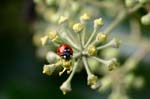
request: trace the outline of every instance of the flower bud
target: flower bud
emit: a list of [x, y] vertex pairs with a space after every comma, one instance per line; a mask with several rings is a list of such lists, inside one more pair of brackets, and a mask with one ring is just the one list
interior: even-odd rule
[[98, 90], [103, 91], [104, 91], [108, 89], [111, 85], [112, 83], [112, 79], [108, 76], [106, 76], [102, 78], [101, 81], [102, 85], [100, 89]]
[[71, 69], [72, 67], [72, 63], [73, 63], [71, 59], [69, 60], [60, 59], [61, 63], [62, 66], [67, 69]]
[[100, 19], [95, 19], [94, 22], [94, 28], [100, 27], [104, 25], [102, 18], [98, 18]]
[[142, 77], [136, 77], [134, 81], [134, 87], [140, 89], [142, 86], [143, 88], [144, 82], [144, 78]]
[[70, 81], [65, 81], [60, 87], [60, 89], [63, 93], [64, 95], [72, 90], [71, 88], [71, 84]]
[[116, 59], [114, 58], [112, 59], [107, 61], [105, 64], [108, 68], [109, 71], [111, 71], [116, 68], [116, 67], [118, 64]]
[[58, 35], [58, 32], [56, 31], [51, 31], [53, 32], [49, 32], [48, 35], [49, 39], [53, 42], [60, 43], [61, 41], [61, 40]]
[[112, 47], [117, 48], [119, 48], [121, 41], [118, 39], [115, 38], [110, 42]]
[[40, 41], [41, 40], [42, 47], [43, 46], [46, 44], [46, 43], [48, 39], [48, 36], [43, 36], [45, 37], [41, 37]]
[[124, 77], [124, 83], [125, 83], [127, 88], [130, 88], [131, 86], [134, 82], [134, 80], [135, 76], [131, 73], [127, 75]]
[[[55, 0], [47, 0], [45, 1], [47, 5], [51, 5], [55, 3]], [[41, 1], [42, 1], [43, 0], [41, 0]]]
[[88, 15], [86, 14], [88, 13], [84, 13], [81, 17], [80, 15], [80, 20], [82, 21], [86, 21], [90, 20], [90, 16]]
[[150, 13], [147, 14], [143, 16], [142, 15], [141, 21], [143, 25], [150, 25]]
[[61, 16], [58, 22], [58, 24], [61, 24], [67, 21], [68, 19], [68, 17], [62, 16]]
[[48, 52], [46, 56], [46, 58], [49, 63], [56, 62], [57, 61], [59, 57], [56, 53], [52, 52]]
[[125, 5], [128, 7], [132, 7], [136, 4], [136, 0], [125, 0]]
[[97, 41], [100, 42], [105, 42], [107, 39], [107, 35], [103, 33], [98, 33], [97, 37]]
[[149, 2], [150, 2], [149, 0], [137, 0], [142, 4]]
[[89, 75], [88, 74], [87, 82], [88, 80], [87, 84], [89, 85], [93, 85], [96, 84], [98, 77], [93, 74]]
[[78, 33], [79, 32], [81, 32], [83, 30], [84, 26], [80, 23], [77, 23], [73, 25], [73, 30]]
[[88, 49], [88, 55], [93, 56], [94, 54], [95, 56], [97, 51], [95, 46], [89, 46]]
[[102, 85], [100, 80], [98, 80], [95, 84], [91, 85], [91, 89], [96, 90], [98, 90]]
[[50, 75], [48, 76], [52, 75], [52, 74], [54, 71], [56, 67], [54, 64], [50, 64], [52, 65], [44, 65], [43, 68], [43, 72], [41, 73], [45, 74]]

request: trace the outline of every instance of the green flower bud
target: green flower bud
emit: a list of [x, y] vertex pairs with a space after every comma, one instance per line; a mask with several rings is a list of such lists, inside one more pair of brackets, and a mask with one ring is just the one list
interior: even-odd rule
[[97, 37], [97, 41], [100, 42], [105, 42], [107, 39], [107, 35], [103, 33], [98, 33]]
[[107, 66], [109, 71], [111, 71], [115, 69], [118, 64], [116, 59], [114, 58], [112, 59], [107, 61], [105, 65]]
[[87, 84], [89, 85], [93, 85], [96, 84], [96, 83], [98, 79], [98, 77], [93, 74], [89, 75], [88, 74], [87, 82], [88, 80]]
[[136, 77], [134, 81], [134, 87], [139, 89], [144, 86], [144, 78], [142, 77]]
[[49, 32], [48, 35], [49, 39], [53, 42], [57, 43], [61, 43], [62, 42], [58, 35], [58, 32], [56, 31], [51, 31], [53, 32]]
[[46, 43], [48, 39], [48, 36], [43, 36], [45, 37], [41, 37], [40, 41], [41, 40], [42, 47], [43, 46], [46, 44]]
[[100, 80], [98, 80], [95, 84], [91, 85], [91, 89], [98, 90], [102, 85]]
[[71, 84], [70, 81], [65, 81], [60, 87], [60, 89], [63, 93], [64, 95], [72, 90], [71, 88]]
[[137, 0], [142, 4], [149, 2], [150, 2], [149, 0]]
[[100, 19], [95, 19], [94, 22], [94, 28], [102, 27], [104, 24], [103, 20], [101, 19], [103, 18], [98, 18]]
[[52, 65], [44, 65], [43, 68], [43, 72], [41, 73], [45, 74], [50, 75], [48, 76], [52, 75], [52, 74], [54, 71], [56, 67], [55, 64], [50, 64]]
[[141, 21], [143, 25], [150, 25], [150, 13], [147, 14], [143, 16], [142, 15]]
[[88, 15], [86, 14], [88, 13], [84, 13], [80, 18], [80, 20], [85, 21], [86, 21], [90, 20], [90, 16]]
[[125, 5], [128, 7], [132, 7], [136, 4], [136, 0], [125, 0]]
[[95, 46], [89, 46], [88, 49], [88, 55], [93, 56], [94, 54], [95, 56], [97, 51]]
[[84, 26], [80, 23], [77, 23], [73, 25], [73, 30], [78, 33], [79, 32], [81, 32], [83, 30]]
[[48, 52], [46, 56], [46, 58], [49, 63], [56, 62], [59, 58], [59, 57], [56, 53], [52, 52]]
[[68, 17], [62, 16], [61, 16], [58, 22], [60, 24], [66, 22], [68, 19]]

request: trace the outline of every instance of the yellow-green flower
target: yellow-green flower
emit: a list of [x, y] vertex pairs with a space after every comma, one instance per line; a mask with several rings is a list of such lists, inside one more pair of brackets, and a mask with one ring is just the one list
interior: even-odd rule
[[41, 40], [42, 47], [43, 46], [46, 44], [46, 43], [48, 39], [48, 36], [43, 36], [45, 37], [41, 37], [40, 41]]
[[99, 42], [103, 42], [107, 40], [107, 35], [104, 33], [98, 33], [97, 38], [98, 43]]
[[52, 65], [44, 65], [43, 68], [43, 72], [41, 73], [45, 74], [50, 75], [48, 76], [52, 75], [52, 74], [54, 71], [56, 67], [54, 64], [50, 64]]
[[114, 58], [112, 59], [107, 61], [105, 65], [107, 66], [109, 71], [111, 71], [115, 69], [118, 64], [116, 59]]
[[64, 95], [72, 90], [71, 88], [71, 84], [70, 81], [65, 81], [60, 87], [60, 89], [63, 93]]
[[68, 17], [62, 16], [61, 16], [58, 22], [60, 24], [66, 22], [68, 19]]
[[86, 13], [84, 13], [80, 18], [80, 20], [86, 21], [90, 20], [90, 16]]
[[88, 49], [88, 55], [93, 56], [94, 54], [95, 56], [97, 51], [95, 46], [89, 46]]
[[99, 26], [100, 27], [104, 25], [102, 18], [98, 18], [100, 19], [95, 19], [94, 22], [94, 26], [97, 26], [95, 27]]
[[89, 75], [88, 74], [87, 82], [88, 80], [87, 84], [89, 85], [93, 85], [96, 84], [96, 83], [98, 79], [98, 77], [93, 74]]
[[61, 41], [58, 35], [58, 32], [56, 31], [51, 31], [53, 32], [49, 32], [48, 35], [49, 39], [53, 42], [60, 43]]
[[73, 30], [76, 32], [81, 32], [83, 30], [84, 26], [80, 23], [77, 23], [73, 25]]

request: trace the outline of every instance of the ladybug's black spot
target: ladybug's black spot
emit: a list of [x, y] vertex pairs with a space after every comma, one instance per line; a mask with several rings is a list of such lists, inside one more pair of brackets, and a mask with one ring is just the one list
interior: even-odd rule
[[65, 47], [63, 55], [61, 55], [63, 59], [68, 60], [70, 60], [72, 55], [72, 52], [71, 54], [70, 49], [66, 48]]

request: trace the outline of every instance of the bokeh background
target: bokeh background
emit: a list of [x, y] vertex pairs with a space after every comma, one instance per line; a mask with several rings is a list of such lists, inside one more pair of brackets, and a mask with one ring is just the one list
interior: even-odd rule
[[[88, 87], [86, 85], [86, 73], [83, 71], [82, 73], [76, 74], [72, 82], [72, 87], [73, 91], [70, 93], [64, 96], [60, 90], [59, 91], [59, 87], [61, 84], [66, 78], [65, 76], [61, 77], [59, 77], [56, 75], [50, 77], [42, 74], [42, 67], [45, 62], [46, 64], [46, 61], [40, 60], [40, 59], [36, 57], [36, 48], [32, 42], [33, 31], [32, 27], [36, 17], [36, 14], [34, 10], [34, 5], [32, 1], [33, 0], [2, 0], [4, 1], [0, 1], [0, 44], [1, 42], [0, 49], [0, 99], [50, 99], [54, 98], [69, 99], [77, 99], [75, 98], [82, 99], [106, 99], [110, 91], [108, 91], [104, 93], [100, 93], [92, 90]], [[134, 71], [135, 74], [143, 76], [145, 80], [145, 84], [143, 88], [138, 90], [133, 89], [129, 90], [128, 94], [134, 99], [145, 99], [150, 98], [150, 63], [149, 61], [145, 62], [141, 61], [138, 67], [139, 68]]]

